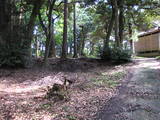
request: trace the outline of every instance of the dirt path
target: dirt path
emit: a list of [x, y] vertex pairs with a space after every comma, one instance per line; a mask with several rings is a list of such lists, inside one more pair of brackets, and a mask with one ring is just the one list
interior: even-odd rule
[[126, 84], [119, 89], [119, 94], [113, 98], [108, 102], [107, 103], [103, 110], [99, 112], [98, 117], [96, 120], [160, 120], [160, 66], [159, 62], [154, 59], [142, 59], [140, 60], [136, 60], [138, 63], [138, 65], [134, 66], [132, 77], [128, 80]]
[[[99, 61], [95, 59], [74, 60], [62, 61], [58, 61], [58, 59], [53, 60], [50, 68], [46, 69], [41, 68], [37, 62], [36, 66], [30, 69], [0, 69], [0, 120], [93, 120], [93, 118], [102, 105], [111, 98], [116, 95], [117, 91], [114, 86], [117, 86], [124, 77], [125, 77], [127, 68], [133, 65], [135, 63], [131, 63], [120, 65], [116, 65], [111, 63]], [[54, 84], [63, 84], [64, 80], [64, 75], [68, 80], [72, 80], [73, 83], [69, 86], [68, 86], [66, 99], [62, 100], [58, 100], [54, 99], [54, 95], [52, 99], [46, 99], [46, 95], [48, 87]], [[112, 78], [108, 83], [103, 81], [109, 79], [103, 79], [104, 76]], [[96, 82], [100, 80], [98, 79], [102, 79], [103, 84]]]

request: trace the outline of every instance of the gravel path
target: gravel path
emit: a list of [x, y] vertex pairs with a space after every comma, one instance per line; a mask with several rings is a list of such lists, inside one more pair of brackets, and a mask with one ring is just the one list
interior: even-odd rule
[[113, 98], [105, 105], [103, 110], [99, 112], [97, 116], [98, 116], [96, 120], [160, 120], [160, 66], [159, 61], [154, 60], [156, 59], [152, 59], [146, 58], [148, 59], [140, 59], [135, 61], [139, 64], [133, 66], [131, 77], [124, 84], [124, 85], [119, 88], [119, 94], [117, 95]]

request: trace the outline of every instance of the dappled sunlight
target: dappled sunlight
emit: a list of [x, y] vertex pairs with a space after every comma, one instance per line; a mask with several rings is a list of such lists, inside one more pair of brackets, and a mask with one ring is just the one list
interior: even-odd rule
[[1, 90], [0, 91], [11, 93], [19, 93], [28, 92], [32, 92], [40, 88], [39, 86], [26, 86], [22, 87], [16, 86], [17, 87], [12, 87]]
[[142, 60], [137, 60], [136, 63], [139, 63], [134, 66], [133, 65], [134, 70], [130, 71], [132, 72], [132, 76], [129, 80], [128, 78], [127, 84], [120, 88], [119, 94], [118, 94], [114, 97], [108, 102], [107, 102], [105, 107], [104, 110], [106, 112], [100, 112], [99, 118], [102, 118], [102, 120], [116, 118], [115, 120], [120, 120], [117, 118], [124, 118], [136, 120], [158, 120], [159, 118], [159, 114], [160, 108], [159, 110], [160, 103], [159, 98], [160, 100], [160, 88], [159, 90], [160, 83], [160, 79], [159, 75], [160, 71], [160, 62], [155, 59], [144, 59]]
[[147, 68], [156, 69], [160, 69], [160, 63], [156, 61], [154, 60], [156, 59], [150, 58], [144, 58], [146, 59], [138, 60], [139, 64], [134, 66], [134, 68]]
[[13, 120], [53, 120], [53, 118], [57, 115], [51, 115], [50, 113], [44, 112], [42, 112], [38, 114], [34, 113], [31, 114], [33, 115], [28, 116], [28, 115], [24, 113], [22, 114], [16, 115], [14, 119], [13, 117]]

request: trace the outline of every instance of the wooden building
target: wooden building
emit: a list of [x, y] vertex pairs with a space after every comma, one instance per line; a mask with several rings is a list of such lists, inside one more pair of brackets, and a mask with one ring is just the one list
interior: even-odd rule
[[156, 56], [160, 55], [160, 28], [156, 28], [158, 29], [154, 29], [144, 33], [138, 36], [138, 41], [136, 42], [134, 42], [134, 47], [136, 55], [143, 56]]

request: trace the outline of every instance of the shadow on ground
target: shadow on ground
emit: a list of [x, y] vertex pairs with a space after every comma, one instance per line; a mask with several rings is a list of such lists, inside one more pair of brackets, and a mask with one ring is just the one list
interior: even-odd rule
[[103, 109], [98, 112], [97, 115], [96, 120], [158, 120], [160, 117], [160, 73], [160, 66], [159, 62], [154, 59], [143, 59], [141, 60], [136, 60], [140, 63], [134, 67], [131, 74], [131, 75], [119, 89], [119, 93], [114, 97], [109, 100], [103, 108]]

